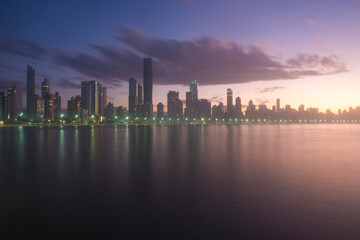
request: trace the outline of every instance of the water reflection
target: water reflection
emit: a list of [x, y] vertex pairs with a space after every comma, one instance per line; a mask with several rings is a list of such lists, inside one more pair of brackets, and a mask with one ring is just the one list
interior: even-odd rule
[[[297, 236], [301, 239], [312, 239], [316, 236], [323, 239], [350, 238], [359, 234], [360, 214], [359, 208], [360, 196], [360, 153], [357, 149], [360, 138], [360, 125], [335, 125], [229, 126], [189, 126], [105, 126], [0, 128], [0, 213], [5, 214], [9, 222], [16, 222], [20, 219], [33, 230], [43, 226], [55, 228], [57, 224], [46, 224], [52, 221], [67, 226], [76, 226], [80, 222], [86, 225], [124, 233], [128, 239], [140, 228], [145, 233], [158, 233], [153, 229], [175, 229], [179, 232], [194, 231], [202, 235], [224, 238], [249, 233], [265, 237]], [[35, 220], [30, 216], [38, 216]]]

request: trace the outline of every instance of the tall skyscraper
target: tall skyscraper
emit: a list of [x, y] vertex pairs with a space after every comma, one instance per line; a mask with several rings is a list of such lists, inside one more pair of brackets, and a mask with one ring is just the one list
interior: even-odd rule
[[36, 106], [35, 87], [35, 69], [29, 65], [27, 67], [27, 91], [26, 106], [26, 110], [27, 118], [31, 119], [35, 118]]
[[129, 113], [131, 117], [135, 117], [137, 113], [138, 97], [138, 84], [135, 78], [130, 78], [129, 81], [129, 97], [128, 101], [129, 107]]
[[242, 106], [240, 97], [238, 97], [236, 98], [235, 109], [235, 114], [237, 118], [242, 116]]
[[16, 84], [13, 84], [13, 86], [8, 88], [8, 95], [7, 99], [8, 103], [7, 112], [8, 110], [8, 116], [10, 119], [14, 119], [18, 117], [18, 116], [22, 111], [22, 90], [18, 88]]
[[276, 101], [276, 111], [279, 112], [280, 112], [280, 101], [279, 97]]
[[45, 114], [45, 102], [44, 98], [41, 97], [36, 94], [35, 97], [35, 114], [34, 118], [37, 120], [40, 120], [44, 118]]
[[42, 83], [41, 86], [41, 97], [43, 97], [44, 98], [50, 94], [50, 83], [49, 79], [47, 79], [45, 78]]
[[179, 92], [171, 91], [169, 91], [167, 97], [168, 116], [168, 117], [173, 118], [182, 118], [183, 111], [181, 99], [180, 101], [179, 96]]
[[59, 119], [61, 115], [61, 97], [58, 92], [55, 92], [54, 97], [54, 118]]
[[50, 92], [50, 83], [49, 79], [44, 79], [42, 83], [41, 84], [41, 98], [43, 99], [44, 103], [44, 115], [45, 119], [52, 121], [54, 120], [54, 104], [53, 99], [54, 101], [54, 97]]
[[0, 117], [1, 121], [3, 119], [7, 119], [7, 97], [6, 97], [4, 92], [0, 92]]
[[138, 84], [138, 105], [143, 105], [143, 89], [142, 85]]
[[96, 80], [89, 82], [90, 92], [90, 108], [89, 115], [92, 116], [92, 115], [97, 116], [98, 114], [99, 105], [98, 102], [98, 84]]
[[92, 81], [86, 82], [81, 82], [81, 107], [87, 112], [87, 116], [91, 117], [91, 119], [94, 115], [94, 117], [98, 116], [98, 109], [99, 105], [98, 94], [98, 84], [96, 80]]
[[194, 93], [194, 97], [197, 102], [198, 98], [198, 84], [196, 80], [190, 83], [190, 92]]
[[105, 116], [106, 114], [105, 110], [107, 106], [107, 91], [106, 87], [104, 87], [100, 84], [98, 84], [98, 114], [101, 116]]
[[198, 88], [198, 84], [195, 79], [195, 81], [191, 82], [189, 92], [186, 92], [186, 103], [185, 116], [189, 118], [193, 118], [197, 117], [198, 113], [197, 111], [198, 105], [198, 91], [197, 86]]
[[[231, 89], [227, 89], [227, 111], [228, 115], [231, 115], [232, 115], [233, 111], [233, 93]], [[232, 116], [228, 116], [230, 117]]]
[[144, 90], [144, 107], [143, 112], [144, 110], [144, 116], [149, 117], [153, 116], [152, 115], [153, 109], [152, 99], [153, 81], [152, 62], [152, 58], [144, 58], [143, 65], [143, 70]]

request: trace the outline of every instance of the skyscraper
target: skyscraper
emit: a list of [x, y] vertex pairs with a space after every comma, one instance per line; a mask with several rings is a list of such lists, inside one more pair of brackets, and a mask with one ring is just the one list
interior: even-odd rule
[[169, 91], [167, 97], [168, 117], [173, 118], [182, 118], [183, 111], [181, 99], [180, 101], [179, 96], [179, 92], [171, 91]]
[[92, 115], [97, 116], [98, 114], [99, 105], [98, 102], [98, 84], [96, 80], [89, 82], [90, 92], [90, 108], [89, 115], [92, 116]]
[[197, 86], [198, 88], [198, 84], [195, 79], [195, 81], [191, 82], [189, 92], [186, 92], [186, 103], [185, 116], [189, 118], [193, 118], [197, 117], [198, 113], [197, 114], [198, 102], [198, 91]]
[[49, 79], [47, 79], [45, 78], [42, 83], [41, 86], [41, 97], [46, 98], [50, 93], [50, 83]]
[[101, 116], [105, 116], [105, 110], [107, 106], [107, 91], [106, 87], [104, 87], [100, 84], [98, 84], [98, 114]]
[[144, 107], [143, 112], [144, 110], [144, 116], [149, 117], [153, 116], [152, 115], [153, 110], [152, 99], [153, 82], [152, 63], [152, 59], [150, 58], [144, 58], [143, 65], [143, 70], [144, 90]]
[[17, 84], [13, 84], [13, 86], [8, 88], [8, 96], [7, 101], [8, 99], [8, 105], [7, 109], [8, 113], [8, 117], [11, 119], [14, 119], [18, 117], [18, 116], [22, 111], [22, 93], [21, 89], [17, 88]]
[[231, 117], [231, 116], [233, 112], [233, 93], [231, 89], [227, 89], [227, 112], [229, 117]]
[[44, 79], [42, 83], [41, 84], [41, 98], [43, 99], [44, 103], [44, 115], [45, 119], [52, 121], [54, 120], [54, 111], [53, 100], [53, 96], [50, 92], [50, 83], [49, 79]]
[[201, 99], [198, 104], [198, 115], [200, 119], [205, 118], [203, 119], [208, 120], [210, 117], [211, 119], [211, 104], [208, 100], [204, 99]]
[[235, 117], [239, 118], [240, 117], [242, 116], [242, 108], [241, 101], [240, 97], [238, 97], [236, 98], [235, 109]]
[[87, 113], [86, 115], [92, 118], [98, 116], [98, 109], [99, 105], [98, 94], [98, 84], [96, 80], [92, 81], [86, 82], [81, 82], [81, 105], [82, 109], [84, 109]]
[[7, 119], [7, 97], [6, 97], [4, 92], [0, 92], [0, 119]]
[[143, 105], [143, 89], [142, 85], [138, 84], [138, 105]]
[[36, 106], [35, 87], [35, 69], [28, 65], [27, 68], [27, 91], [26, 108], [27, 118], [31, 119], [35, 118]]
[[160, 102], [159, 104], [158, 102], [157, 109], [157, 118], [159, 119], [164, 117], [164, 105]]
[[280, 112], [280, 101], [279, 97], [276, 101], [276, 111], [279, 112]]
[[79, 118], [81, 114], [81, 106], [80, 101], [81, 103], [81, 97], [79, 96], [75, 96], [77, 97], [71, 97], [71, 100], [67, 101], [67, 118], [70, 120], [75, 120], [79, 119]]
[[198, 99], [198, 84], [196, 80], [190, 83], [190, 92], [194, 93], [195, 100], [197, 101]]
[[138, 84], [135, 78], [130, 78], [129, 81], [129, 97], [128, 101], [129, 107], [129, 113], [131, 117], [135, 117], [137, 112], [138, 98]]
[[59, 119], [61, 115], [61, 97], [58, 92], [55, 92], [54, 97], [54, 118]]

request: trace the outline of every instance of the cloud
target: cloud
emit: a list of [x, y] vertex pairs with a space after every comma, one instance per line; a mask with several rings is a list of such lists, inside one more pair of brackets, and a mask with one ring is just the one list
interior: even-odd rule
[[14, 40], [14, 43], [1, 37], [1, 41], [7, 46], [1, 46], [0, 51], [7, 52], [28, 57], [45, 59], [62, 68], [74, 70], [86, 79], [95, 79], [107, 86], [117, 87], [127, 84], [128, 78], [133, 77], [142, 80], [142, 57], [152, 57], [153, 61], [154, 84], [177, 84], [186, 85], [195, 78], [203, 85], [230, 84], [246, 83], [256, 81], [289, 80], [303, 77], [332, 74], [347, 71], [346, 67], [341, 58], [335, 55], [323, 56], [312, 54], [300, 53], [288, 59], [276, 58], [268, 53], [260, 46], [255, 44], [245, 45], [230, 41], [221, 40], [206, 36], [183, 40], [170, 39], [146, 34], [140, 30], [130, 26], [119, 27], [119, 34], [115, 37], [122, 45], [110, 45], [88, 44], [95, 52], [91, 54], [80, 51], [67, 51], [51, 48], [44, 48], [28, 40]]
[[313, 18], [307, 18], [306, 20], [307, 24], [318, 28], [322, 30], [331, 30], [331, 26], [321, 21], [312, 19]]
[[2, 36], [0, 36], [0, 52], [4, 52], [12, 54], [30, 58], [35, 59], [39, 59], [41, 58], [48, 53], [48, 50], [32, 41], [27, 39], [8, 39]]
[[255, 101], [256, 104], [259, 105], [263, 105], [270, 104], [270, 101], [267, 99], [263, 99], [257, 98]]
[[[287, 62], [288, 66], [292, 68], [302, 69], [305, 71], [303, 72], [308, 72], [312, 70], [310, 69], [317, 69], [319, 74], [324, 73], [322, 74], [327, 74], [338, 73], [347, 71], [347, 69], [345, 63], [338, 56], [334, 55], [327, 56], [321, 57], [319, 55], [315, 54], [309, 54], [299, 53], [294, 57], [287, 60]], [[315, 72], [314, 75], [316, 74]]]
[[260, 89], [260, 93], [264, 93], [273, 92], [277, 90], [284, 89], [285, 89], [285, 87], [281, 87], [275, 86], [273, 87], [271, 87], [265, 88], [261, 90]]
[[78, 89], [80, 88], [80, 84], [78, 82], [74, 82], [73, 80], [66, 78], [62, 78], [57, 81], [54, 81], [54, 85], [67, 89]]

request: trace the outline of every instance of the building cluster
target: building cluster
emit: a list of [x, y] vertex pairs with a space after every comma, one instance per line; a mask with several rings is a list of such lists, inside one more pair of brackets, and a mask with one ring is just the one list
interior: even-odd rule
[[211, 106], [211, 102], [206, 99], [199, 99], [198, 90], [198, 84], [196, 80], [191, 82], [184, 102], [179, 97], [179, 91], [169, 91], [167, 95], [167, 106], [160, 102], [157, 106], [156, 117], [153, 113], [153, 102], [152, 98], [153, 86], [152, 58], [143, 58], [143, 86], [133, 76], [129, 80], [128, 112], [125, 107], [114, 107], [113, 103], [107, 101], [107, 88], [103, 86], [96, 80], [81, 82], [81, 95], [73, 96], [67, 103], [67, 115], [65, 119], [62, 113], [61, 98], [59, 92], [51, 93], [50, 79], [44, 79], [41, 84], [41, 95], [35, 94], [35, 69], [28, 65], [27, 70], [26, 110], [23, 114], [22, 97], [22, 90], [15, 84], [8, 88], [7, 95], [0, 91], [0, 119], [18, 120], [23, 119], [35, 121], [45, 121], [50, 122], [67, 120], [73, 122], [89, 121], [94, 122], [112, 121], [135, 122], [163, 121], [169, 123], [194, 122], [232, 123], [251, 122], [292, 122], [351, 121], [360, 121], [360, 107], [346, 111], [339, 110], [337, 115], [328, 110], [324, 114], [315, 108], [306, 108], [301, 104], [297, 110], [288, 105], [281, 109], [280, 99], [276, 99], [276, 104], [269, 109], [265, 104], [255, 105], [251, 99], [247, 106], [242, 106], [240, 97], [236, 98], [234, 104], [232, 88], [227, 89], [226, 107], [221, 101], [216, 105]]
[[128, 104], [128, 108], [129, 118], [134, 119], [139, 117], [146, 118], [151, 118], [153, 114], [153, 105], [152, 101], [153, 83], [152, 62], [152, 58], [145, 58], [143, 62], [143, 86], [133, 77], [129, 79], [129, 89]]

